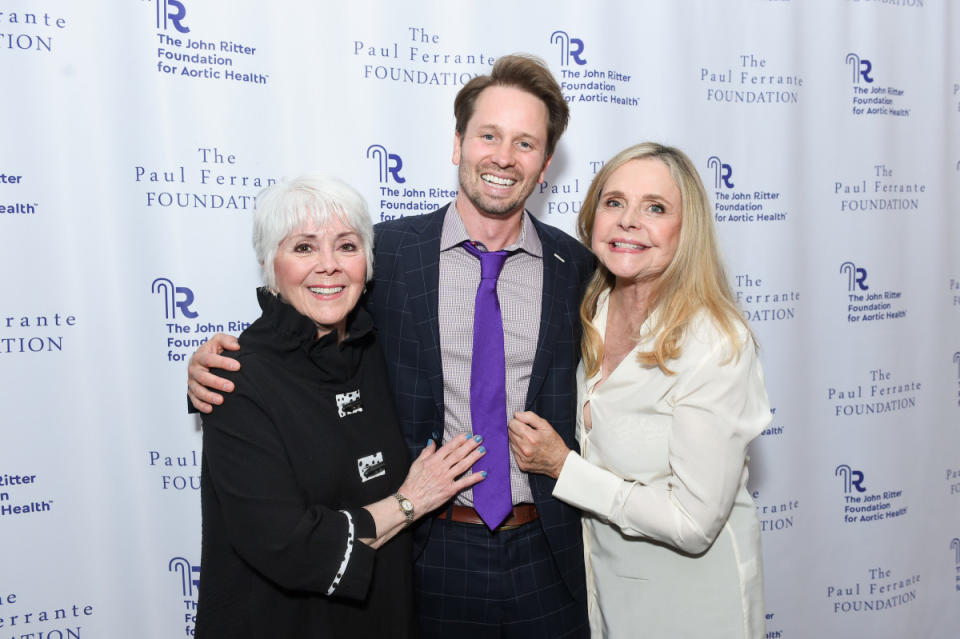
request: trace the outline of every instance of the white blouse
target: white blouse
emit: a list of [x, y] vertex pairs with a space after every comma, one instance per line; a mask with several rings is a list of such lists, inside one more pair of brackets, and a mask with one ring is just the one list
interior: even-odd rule
[[[693, 322], [683, 342], [680, 357], [667, 363], [674, 376], [636, 361], [638, 349], [649, 349], [653, 339], [644, 339], [601, 384], [599, 374], [586, 380], [582, 365], [578, 373], [578, 435], [583, 455], [569, 454], [552, 494], [584, 511], [584, 536], [591, 624], [594, 637], [763, 637], [765, 633], [759, 519], [747, 489], [747, 445], [772, 421], [762, 370], [749, 334], [741, 328], [739, 346], [733, 354], [728, 339], [704, 314]], [[594, 324], [601, 336], [605, 334], [608, 295], [600, 298]], [[583, 409], [588, 401], [593, 429], [583, 428]]]

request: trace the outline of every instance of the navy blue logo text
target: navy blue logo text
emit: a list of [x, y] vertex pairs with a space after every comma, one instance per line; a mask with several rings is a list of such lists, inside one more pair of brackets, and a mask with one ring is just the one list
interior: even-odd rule
[[854, 53], [849, 53], [846, 57], [846, 63], [852, 66], [852, 80], [855, 85], [862, 80], [867, 83], [871, 83], [875, 80], [870, 76], [872, 69], [872, 65], [870, 61], [859, 56]]
[[378, 163], [379, 173], [379, 181], [387, 184], [392, 176], [394, 182], [401, 184], [405, 183], [405, 178], [399, 175], [404, 163], [399, 155], [390, 153], [381, 145], [374, 144], [369, 146], [366, 151], [366, 157], [376, 159]]
[[571, 38], [565, 31], [557, 30], [552, 33], [550, 39], [551, 44], [558, 44], [560, 47], [560, 52], [561, 66], [568, 66], [571, 60], [578, 65], [584, 65], [588, 62], [582, 55], [585, 47], [583, 41], [578, 38]]
[[163, 297], [164, 304], [165, 318], [169, 320], [177, 318], [177, 309], [179, 308], [182, 316], [192, 319], [198, 317], [198, 313], [189, 308], [194, 302], [194, 294], [191, 289], [184, 287], [175, 287], [172, 281], [167, 278], [156, 278], [151, 285], [151, 292], [159, 294]]
[[866, 491], [866, 487], [862, 485], [864, 480], [864, 473], [853, 469], [849, 466], [845, 464], [841, 464], [836, 467], [834, 475], [842, 477], [844, 485], [843, 490], [844, 493], [849, 493], [854, 489], [858, 492], [862, 493]]
[[708, 160], [707, 164], [709, 168], [713, 169], [715, 178], [714, 181], [716, 189], [723, 188], [732, 189], [734, 185], [731, 180], [732, 176], [732, 166], [721, 161], [719, 157], [715, 156], [711, 156]]
[[844, 262], [840, 268], [840, 273], [848, 275], [848, 291], [854, 292], [858, 290], [865, 291], [870, 288], [866, 283], [867, 273], [866, 269], [858, 267], [853, 262]]

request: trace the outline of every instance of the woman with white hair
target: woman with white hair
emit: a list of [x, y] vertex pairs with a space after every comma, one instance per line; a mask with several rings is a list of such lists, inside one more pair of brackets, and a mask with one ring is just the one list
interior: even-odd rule
[[257, 292], [262, 314], [239, 338], [240, 350], [224, 354], [243, 363], [240, 371], [217, 371], [235, 385], [235, 391], [203, 418], [202, 509], [203, 535], [196, 633], [198, 637], [404, 637], [413, 630], [410, 539], [401, 530], [484, 477], [480, 472], [462, 476], [484, 453], [478, 437], [460, 437], [439, 448], [432, 441], [412, 465], [395, 416], [384, 364], [369, 315], [357, 303], [372, 273], [372, 225], [362, 196], [341, 180], [315, 175], [306, 175], [268, 187], [258, 196], [253, 218], [253, 243], [266, 285]]
[[578, 217], [579, 238], [596, 253], [599, 264], [581, 305], [583, 359], [578, 374], [578, 436], [582, 454], [571, 452], [547, 422], [532, 412], [517, 413], [510, 425], [511, 444], [522, 469], [558, 478], [552, 495], [582, 510], [590, 624], [593, 637], [707, 638], [761, 639], [765, 635], [759, 518], [747, 488], [747, 447], [772, 418], [753, 335], [736, 306], [719, 257], [707, 195], [694, 165], [681, 150], [647, 142], [624, 150], [608, 161], [593, 179]]

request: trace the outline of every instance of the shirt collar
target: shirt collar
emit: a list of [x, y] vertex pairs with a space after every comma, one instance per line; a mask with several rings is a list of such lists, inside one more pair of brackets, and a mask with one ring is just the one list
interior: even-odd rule
[[[440, 248], [441, 252], [445, 251], [471, 240], [454, 202], [449, 205], [444, 217], [441, 233]], [[522, 215], [521, 232], [516, 241], [503, 249], [512, 252], [520, 250], [542, 259], [542, 245], [530, 215], [525, 209]]]

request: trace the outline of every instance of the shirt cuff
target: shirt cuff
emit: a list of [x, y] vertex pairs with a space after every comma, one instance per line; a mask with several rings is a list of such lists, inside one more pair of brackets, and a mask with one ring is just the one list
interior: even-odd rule
[[613, 473], [598, 467], [585, 460], [572, 450], [566, 459], [553, 491], [553, 496], [577, 508], [597, 514], [606, 519], [610, 517], [617, 494], [625, 482]]

